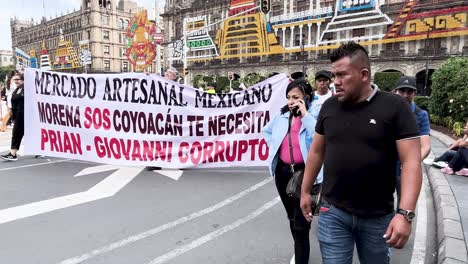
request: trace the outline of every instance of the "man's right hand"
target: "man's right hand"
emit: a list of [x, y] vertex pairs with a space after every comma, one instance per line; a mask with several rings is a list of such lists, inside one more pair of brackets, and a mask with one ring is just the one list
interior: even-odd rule
[[308, 194], [303, 194], [301, 193], [300, 205], [302, 213], [305, 219], [309, 222], [311, 222], [313, 217], [312, 214], [311, 208], [312, 200], [311, 196]]

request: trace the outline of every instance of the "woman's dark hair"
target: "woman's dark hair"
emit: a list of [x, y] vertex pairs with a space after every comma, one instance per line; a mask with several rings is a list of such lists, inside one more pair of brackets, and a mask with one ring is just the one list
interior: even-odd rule
[[24, 74], [20, 73], [18, 73], [14, 75], [11, 77], [15, 76], [19, 76], [20, 80], [24, 81]]
[[[285, 94], [286, 98], [288, 94], [292, 89], [298, 88], [301, 90], [304, 95], [304, 97], [308, 97], [310, 99], [312, 96], [313, 90], [311, 86], [308, 81], [302, 78], [301, 79], [297, 79], [289, 83], [286, 89], [286, 96]], [[289, 108], [287, 104], [281, 108], [281, 114], [283, 114], [289, 111]]]

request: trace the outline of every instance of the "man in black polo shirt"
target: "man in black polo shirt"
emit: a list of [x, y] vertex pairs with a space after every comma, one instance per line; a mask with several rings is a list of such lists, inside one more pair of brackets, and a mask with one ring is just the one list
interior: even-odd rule
[[[389, 246], [402, 249], [411, 233], [411, 224], [422, 181], [420, 158], [420, 147], [418, 126], [409, 106], [402, 98], [397, 95], [377, 90], [377, 86], [371, 84], [370, 61], [366, 50], [358, 44], [351, 42], [342, 45], [332, 53], [331, 58], [336, 95], [324, 103], [318, 118], [314, 140], [307, 159], [301, 197], [301, 208], [306, 219], [312, 221], [310, 190], [321, 167], [324, 163], [324, 175], [318, 232], [323, 264], [342, 264], [351, 263], [355, 244], [361, 263], [389, 263]], [[394, 215], [395, 166], [398, 155], [402, 163], [400, 211]]]

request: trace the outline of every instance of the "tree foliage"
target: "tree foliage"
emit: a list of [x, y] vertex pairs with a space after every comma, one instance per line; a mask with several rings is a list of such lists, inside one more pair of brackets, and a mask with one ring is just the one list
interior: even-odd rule
[[468, 58], [451, 58], [432, 74], [432, 91], [429, 104], [429, 109], [431, 113], [441, 117], [451, 117], [456, 122], [464, 122], [468, 116]]
[[400, 72], [376, 72], [374, 76], [374, 83], [377, 84], [380, 90], [389, 91], [390, 91], [395, 88], [396, 83], [398, 80], [402, 75]]
[[0, 67], [0, 82], [4, 82], [5, 81], [5, 77], [9, 74], [11, 74], [9, 73], [15, 70], [15, 69], [13, 65], [8, 65], [10, 66], [4, 66]]

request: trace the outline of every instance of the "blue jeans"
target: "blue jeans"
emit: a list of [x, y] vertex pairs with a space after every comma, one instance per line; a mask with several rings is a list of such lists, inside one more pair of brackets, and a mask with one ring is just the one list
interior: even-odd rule
[[390, 252], [389, 247], [383, 237], [394, 214], [390, 213], [384, 216], [371, 218], [363, 218], [346, 212], [331, 205], [325, 201], [322, 202], [318, 225], [318, 236], [323, 264], [351, 264], [353, 259], [354, 245], [356, 245], [360, 263], [363, 264], [388, 264], [390, 260]]

